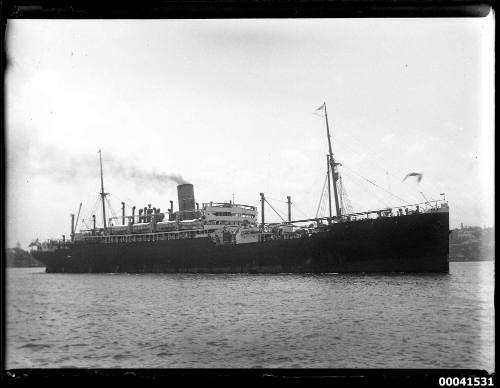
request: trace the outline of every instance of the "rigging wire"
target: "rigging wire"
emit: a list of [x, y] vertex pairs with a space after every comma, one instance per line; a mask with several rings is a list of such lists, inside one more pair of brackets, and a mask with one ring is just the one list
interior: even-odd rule
[[92, 215], [95, 215], [96, 210], [99, 203], [100, 198], [98, 196], [95, 202], [87, 219], [86, 218], [82, 218], [81, 221], [85, 226], [87, 229], [91, 229], [86, 221], [92, 219]]
[[285, 203], [289, 203], [286, 201], [285, 201], [269, 197], [266, 196], [266, 199], [270, 199], [274, 201]]
[[326, 189], [325, 192], [323, 194], [321, 206], [319, 214], [321, 217], [326, 216], [327, 200]]
[[347, 191], [345, 187], [343, 181], [342, 176], [339, 172], [338, 175], [339, 186], [340, 196], [340, 206], [344, 214], [347, 212], [348, 213], [352, 212], [352, 207], [351, 203], [347, 194]]
[[323, 216], [323, 212], [324, 196], [324, 192], [322, 192], [321, 195], [320, 200], [318, 204], [319, 205], [317, 209], [316, 216], [315, 218], [318, 218], [318, 216], [322, 217]]
[[[374, 189], [371, 185], [367, 185], [366, 181], [357, 175], [353, 174], [352, 176], [361, 181], [366, 186], [365, 190], [369, 192], [370, 198], [371, 198], [377, 201], [381, 206], [386, 207], [388, 206], [386, 200], [386, 198], [381, 196], [381, 194], [378, 190], [374, 190]], [[349, 171], [345, 171], [350, 174], [352, 173]]]
[[267, 200], [268, 199], [264, 198], [265, 201], [277, 215], [281, 218], [283, 222], [287, 222], [284, 219], [274, 208]]
[[325, 177], [323, 187], [321, 191], [321, 193], [317, 209], [315, 217], [316, 218], [318, 217], [318, 213], [320, 209], [320, 207], [324, 194], [327, 180], [328, 176], [329, 175], [325, 175]]
[[[361, 143], [357, 138], [352, 136], [350, 136], [350, 141], [348, 142], [341, 141], [337, 136], [336, 141], [342, 144], [342, 148], [347, 148], [352, 152], [356, 154], [361, 156], [362, 155], [353, 148], [348, 144], [354, 142], [358, 144], [359, 148], [364, 149], [366, 149], [366, 146]], [[396, 179], [398, 180], [401, 179], [397, 177], [391, 172], [390, 172], [382, 165], [377, 156], [377, 154], [371, 153], [367, 154], [370, 160], [370, 163], [374, 163], [375, 164], [382, 170]]]
[[[386, 175], [391, 177], [395, 183], [401, 183], [401, 178], [408, 173], [396, 168], [397, 171], [390, 171], [384, 166], [382, 164], [381, 160], [376, 156], [379, 154], [369, 153], [368, 156], [370, 160], [370, 163], [373, 163], [378, 166], [380, 170], [385, 171]], [[439, 190], [432, 181], [428, 180], [423, 184], [432, 186], [432, 190], [439, 193]], [[353, 152], [359, 154], [348, 144], [341, 141], [342, 147], [345, 147], [349, 149]], [[354, 140], [362, 149], [363, 147], [360, 141], [353, 137], [349, 136], [351, 140]], [[416, 190], [413, 194], [415, 195], [415, 199], [418, 196]]]
[[353, 170], [352, 169], [345, 166], [342, 166], [345, 168], [350, 171], [354, 174], [371, 184], [377, 187], [394, 197], [400, 200], [409, 205], [410, 203], [404, 199], [396, 195], [384, 188], [378, 185], [367, 178], [364, 177], [357, 173]]
[[[309, 175], [313, 175], [312, 176], [310, 183], [310, 187], [318, 187], [318, 186], [321, 182], [321, 181], [323, 174], [316, 170], [315, 170]], [[292, 203], [292, 207], [295, 203], [301, 203], [309, 204], [310, 202], [310, 198], [311, 196], [309, 192], [307, 192], [294, 198], [294, 203]], [[315, 212], [314, 211], [314, 204], [311, 204], [312, 209], [308, 213], [310, 214], [305, 216], [310, 218], [311, 213]], [[298, 209], [296, 209], [300, 212], [305, 215], [305, 213]]]
[[[299, 201], [293, 201], [295, 202], [291, 202], [291, 206], [305, 217], [309, 217], [309, 215], [298, 207], [296, 207], [298, 206], [294, 203]], [[285, 201], [270, 197], [267, 197], [266, 195], [266, 199], [270, 199], [274, 201], [281, 202], [281, 203], [288, 204], [288, 201]]]
[[108, 209], [109, 207], [113, 219], [118, 219], [117, 215], [116, 214], [116, 213], [111, 205], [111, 203], [109, 199], [109, 198], [106, 197], [105, 199], [107, 204], [108, 204]]
[[340, 208], [341, 208], [343, 213], [345, 214], [346, 210], [344, 204], [344, 192], [342, 184], [342, 179], [339, 173], [339, 179], [338, 177], [340, 192]]
[[[93, 218], [92, 217], [92, 215], [95, 215], [98, 207], [101, 200], [101, 198], [100, 194], [97, 194], [97, 196], [88, 218], [89, 219]], [[96, 192], [100, 192], [100, 186], [98, 191], [97, 189]]]
[[428, 204], [431, 208], [432, 206], [432, 205], [422, 191], [420, 191], [420, 193], [426, 202], [426, 207]]
[[342, 179], [339, 175], [340, 189], [342, 193], [341, 200], [342, 207], [346, 210], [348, 214], [353, 212], [353, 208], [350, 200], [347, 194], [347, 191], [344, 183]]
[[88, 225], [85, 219], [84, 220], [82, 217], [81, 222], [85, 227], [87, 229], [91, 229]]
[[[387, 177], [391, 177], [395, 182], [393, 183], [400, 182], [401, 176], [406, 175], [400, 170], [395, 172], [399, 174], [396, 176], [393, 171], [389, 171], [385, 166], [383, 166], [380, 160], [377, 156], [377, 154], [372, 153], [368, 153], [364, 152], [370, 158], [370, 163], [374, 164], [379, 167], [380, 171], [385, 171]], [[355, 148], [351, 147], [350, 143], [358, 143], [359, 148], [366, 149], [358, 139], [350, 134], [348, 142], [345, 142], [336, 135], [335, 142], [341, 143], [342, 148], [346, 148], [355, 154], [362, 156]], [[436, 187], [432, 182], [428, 182], [436, 192], [438, 191]], [[414, 194], [417, 195], [416, 191]]]
[[100, 199], [99, 196], [98, 196], [93, 206], [89, 216], [88, 218], [92, 218], [92, 215], [95, 215], [97, 208]]
[[306, 218], [309, 217], [307, 214], [300, 209], [293, 203], [292, 204], [293, 208], [306, 217]]
[[74, 231], [76, 232], [78, 225], [80, 213], [81, 211], [82, 203], [80, 203], [78, 213], [74, 227]]

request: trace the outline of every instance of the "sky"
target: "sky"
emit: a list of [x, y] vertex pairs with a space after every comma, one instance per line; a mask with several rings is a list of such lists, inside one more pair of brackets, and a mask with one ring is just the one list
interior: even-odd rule
[[[131, 206], [143, 207], [149, 204], [166, 211], [172, 199], [177, 210], [177, 183], [192, 182], [198, 203], [230, 201], [258, 206], [262, 191], [276, 210], [286, 217], [286, 195], [292, 198], [292, 219], [303, 219], [325, 214], [324, 200], [319, 207], [326, 170], [327, 139], [324, 113], [316, 109], [326, 102], [335, 158], [339, 161], [343, 184], [353, 211], [364, 211], [441, 198], [443, 192], [450, 207], [450, 227], [494, 225], [494, 14], [484, 18], [164, 20], [8, 20], [6, 46], [9, 65], [6, 72], [6, 216], [7, 246], [26, 246], [34, 239], [60, 238], [70, 233], [70, 216], [82, 205], [78, 228], [90, 225], [92, 214], [102, 217], [97, 203], [100, 186], [98, 150], [102, 150], [104, 183], [114, 213], [120, 216], [122, 200], [129, 216]], [[278, 216], [266, 206], [266, 222], [280, 221]], [[424, 174], [422, 180], [403, 179], [410, 171]]]

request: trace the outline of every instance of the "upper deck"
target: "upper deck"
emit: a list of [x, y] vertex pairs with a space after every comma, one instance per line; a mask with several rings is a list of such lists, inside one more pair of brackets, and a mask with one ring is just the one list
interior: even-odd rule
[[220, 203], [211, 202], [202, 204], [202, 213], [206, 228], [210, 229], [219, 227], [233, 225], [231, 226], [253, 225], [257, 225], [257, 208], [253, 206], [241, 204], [230, 203]]

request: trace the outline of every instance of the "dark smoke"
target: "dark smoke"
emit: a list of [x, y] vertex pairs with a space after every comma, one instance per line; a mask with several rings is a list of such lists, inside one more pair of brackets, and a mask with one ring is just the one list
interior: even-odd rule
[[161, 173], [154, 171], [149, 172], [145, 170], [130, 166], [128, 166], [113, 160], [105, 166], [103, 168], [104, 172], [107, 169], [115, 176], [131, 180], [138, 185], [142, 186], [147, 185], [145, 186], [151, 185], [152, 187], [161, 186], [168, 182], [173, 182], [178, 185], [188, 183], [180, 174], [169, 174], [162, 172]]
[[[80, 178], [90, 178], [95, 177], [97, 183], [99, 179], [99, 155], [96, 150], [95, 155], [85, 154], [74, 154], [52, 145], [43, 144], [32, 137], [23, 136], [24, 141], [19, 137], [8, 146], [7, 169], [14, 173], [20, 170], [30, 175], [43, 176], [56, 181], [70, 181]], [[180, 174], [169, 174], [164, 172], [150, 171], [132, 166], [109, 155], [103, 153], [103, 171], [105, 179], [110, 176], [127, 180], [141, 188], [148, 188], [158, 190], [165, 190], [165, 184], [171, 183], [180, 184], [188, 183]]]

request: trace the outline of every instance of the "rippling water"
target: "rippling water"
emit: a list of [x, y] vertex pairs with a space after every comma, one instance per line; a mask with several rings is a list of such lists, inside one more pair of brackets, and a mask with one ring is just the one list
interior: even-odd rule
[[7, 339], [6, 368], [148, 368], [191, 367], [338, 368], [469, 368], [494, 370], [494, 262], [457, 263], [453, 261], [449, 275], [284, 275], [90, 274], [45, 274], [43, 268], [7, 269]]

